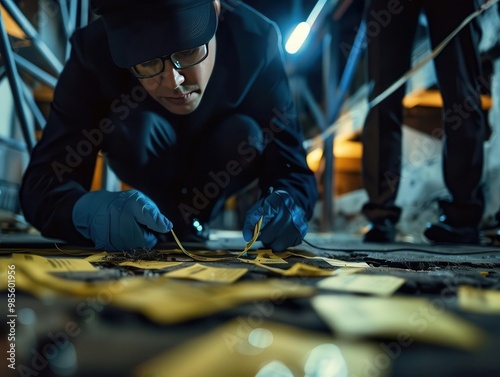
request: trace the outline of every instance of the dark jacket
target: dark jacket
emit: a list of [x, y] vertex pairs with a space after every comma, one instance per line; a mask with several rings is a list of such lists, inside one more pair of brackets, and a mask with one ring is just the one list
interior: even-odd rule
[[[150, 98], [145, 98], [140, 85], [128, 70], [118, 68], [111, 59], [103, 23], [99, 19], [76, 32], [72, 38], [72, 51], [58, 82], [48, 121], [42, 137], [34, 149], [31, 160], [23, 180], [20, 196], [22, 208], [26, 219], [48, 237], [60, 238], [74, 243], [88, 243], [75, 229], [72, 222], [72, 210], [76, 201], [90, 189], [97, 155], [113, 137], [110, 115], [125, 116], [139, 101], [144, 108], [160, 113], [173, 125], [179, 122], [194, 135], [201, 132], [226, 114], [234, 113], [245, 114], [255, 119], [269, 137], [263, 156], [265, 162], [259, 178], [259, 186], [264, 192], [270, 187], [288, 190], [310, 219], [317, 196], [316, 182], [312, 173], [307, 167], [302, 142], [302, 131], [299, 124], [284, 70], [280, 36], [275, 25], [254, 10], [240, 2], [231, 2], [232, 6], [223, 6], [217, 32], [217, 56], [213, 73], [201, 103], [193, 113], [183, 116], [172, 115]], [[161, 174], [158, 174], [149, 181], [161, 180]], [[141, 188], [143, 192], [148, 196], [148, 188]]]

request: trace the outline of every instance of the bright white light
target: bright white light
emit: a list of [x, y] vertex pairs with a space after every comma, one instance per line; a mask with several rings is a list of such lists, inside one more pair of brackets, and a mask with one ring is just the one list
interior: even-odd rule
[[312, 26], [316, 20], [322, 10], [326, 4], [328, 0], [319, 0], [314, 7], [306, 21], [298, 24], [292, 33], [287, 42], [285, 46], [286, 51], [291, 54], [295, 54], [301, 47], [305, 41], [309, 33]]
[[306, 22], [300, 22], [296, 27], [289, 38], [285, 46], [286, 51], [290, 54], [295, 54], [300, 48], [306, 39], [310, 31], [310, 25]]

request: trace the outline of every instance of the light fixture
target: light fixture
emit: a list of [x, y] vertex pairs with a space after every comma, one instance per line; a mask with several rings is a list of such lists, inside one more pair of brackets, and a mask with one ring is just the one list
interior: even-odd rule
[[314, 7], [306, 21], [300, 22], [295, 28], [288, 39], [285, 45], [285, 50], [290, 54], [294, 54], [298, 52], [306, 40], [314, 23], [318, 17], [328, 0], [319, 0]]

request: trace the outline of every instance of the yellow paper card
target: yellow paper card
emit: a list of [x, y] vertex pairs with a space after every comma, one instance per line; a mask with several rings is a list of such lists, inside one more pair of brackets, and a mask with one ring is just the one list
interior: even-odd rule
[[[273, 250], [267, 249], [260, 249], [256, 251], [248, 252], [249, 257], [250, 256], [254, 256], [252, 255], [257, 254], [255, 258], [253, 259], [245, 259], [245, 261], [247, 261], [265, 264], [287, 264], [287, 262], [279, 256], [278, 256], [271, 251]], [[239, 258], [242, 259], [244, 258]]]
[[296, 263], [290, 268], [285, 270], [273, 268], [272, 272], [273, 271], [278, 273], [284, 276], [295, 276], [310, 277], [327, 276], [331, 276], [336, 270], [329, 270], [301, 263]]
[[298, 262], [294, 264], [291, 268], [287, 269], [283, 269], [272, 267], [262, 264], [249, 261], [246, 263], [253, 263], [258, 266], [272, 272], [282, 276], [286, 276], [291, 277], [291, 276], [300, 277], [321, 277], [339, 275], [349, 275], [360, 271], [360, 268], [338, 268], [333, 270], [325, 269], [314, 266], [309, 265]]
[[133, 267], [141, 269], [162, 269], [171, 267], [176, 266], [182, 264], [182, 262], [155, 261], [136, 260], [134, 261], [127, 261], [118, 263], [117, 265], [123, 267]]
[[318, 255], [309, 251], [297, 249], [293, 248], [294, 249], [288, 249], [278, 254], [283, 258], [285, 258], [291, 256], [295, 256], [305, 258], [314, 258]]
[[342, 275], [346, 275], [357, 274], [365, 270], [363, 269], [365, 268], [355, 267], [340, 267], [336, 269], [332, 275], [337, 276]]
[[[376, 377], [387, 377], [391, 371], [390, 362], [382, 369], [376, 367], [376, 358], [380, 351], [375, 345], [358, 342], [339, 341], [326, 334], [304, 330], [268, 321], [262, 321], [256, 326], [245, 318], [241, 317], [225, 324], [201, 336], [157, 356], [141, 365], [135, 370], [134, 377], [146, 377], [150, 376], [161, 377], [179, 376], [186, 377], [255, 377], [330, 376], [344, 377], [351, 376], [364, 376], [376, 370]], [[196, 362], [192, 361], [196, 354]]]
[[308, 276], [312, 277], [319, 276], [331, 276], [334, 271], [320, 268], [318, 267], [305, 264], [301, 263], [295, 263], [291, 268], [286, 270], [284, 276]]
[[112, 304], [122, 309], [136, 311], [141, 313], [153, 321], [162, 324], [172, 324], [190, 320], [219, 312], [244, 303], [254, 302], [261, 300], [270, 300], [271, 304], [280, 303], [287, 298], [312, 296], [315, 291], [313, 287], [303, 286], [296, 283], [270, 279], [263, 282], [238, 282], [234, 284], [222, 285], [206, 284], [202, 283], [194, 285], [190, 282], [172, 279], [162, 276], [161, 278], [146, 280], [140, 289], [125, 291], [114, 298]]
[[39, 268], [33, 268], [33, 263], [16, 263], [16, 288], [22, 291], [29, 292], [38, 297], [50, 297], [60, 295], [81, 296], [85, 297], [94, 296], [105, 297], [107, 301], [112, 301], [112, 298], [123, 291], [129, 291], [140, 287], [147, 282], [147, 278], [139, 277], [125, 278], [117, 280], [94, 282], [72, 280], [61, 278], [50, 273], [52, 271]]
[[345, 291], [378, 295], [383, 296], [390, 296], [404, 284], [405, 279], [399, 277], [386, 275], [351, 274], [347, 276], [337, 276], [321, 280], [318, 284], [319, 288]]
[[52, 271], [41, 268], [33, 268], [33, 263], [15, 263], [16, 269], [16, 288], [21, 291], [28, 292], [38, 297], [50, 297], [67, 294], [74, 295], [83, 294], [88, 294], [88, 288], [93, 284], [88, 282], [64, 279], [51, 274]]
[[236, 281], [246, 273], [249, 270], [245, 268], [220, 268], [205, 266], [197, 263], [192, 266], [169, 272], [163, 275], [172, 278], [183, 278], [209, 282], [232, 283]]
[[340, 260], [327, 258], [321, 258], [323, 257], [319, 258], [317, 258], [323, 260], [333, 266], [338, 267], [349, 267], [366, 268], [370, 268], [370, 267], [367, 263], [363, 262], [348, 262]]
[[85, 257], [91, 255], [95, 253], [95, 251], [91, 249], [86, 250], [84, 249], [66, 249], [64, 245], [59, 246], [54, 243], [55, 248], [40, 248], [36, 249], [30, 248], [29, 249], [23, 248], [10, 248], [4, 247], [0, 248], [0, 255], [12, 254], [17, 253], [23, 253], [35, 255], [46, 256], [54, 256], [61, 257], [59, 256], [80, 257]]
[[47, 258], [35, 255], [27, 254], [20, 254], [16, 253], [11, 256], [14, 264], [18, 263], [29, 264], [31, 269], [40, 269], [45, 271], [56, 272], [94, 271], [98, 269], [95, 267], [86, 260], [82, 259], [73, 259], [51, 258]]
[[458, 289], [458, 295], [459, 305], [461, 309], [468, 311], [485, 314], [500, 314], [500, 291], [478, 289], [470, 286], [460, 286]]
[[312, 304], [314, 308], [336, 334], [346, 337], [389, 337], [397, 340], [401, 346], [408, 346], [416, 340], [444, 345], [456, 348], [472, 349], [481, 345], [486, 338], [485, 334], [476, 326], [446, 311], [443, 303], [437, 300], [430, 301], [425, 299], [401, 297], [369, 297], [325, 295], [312, 298]]
[[[93, 282], [65, 279], [50, 273], [61, 271], [87, 271], [88, 265], [86, 260], [77, 260], [84, 263], [71, 263], [67, 264], [63, 262], [55, 264], [56, 270], [52, 264], [45, 262], [46, 258], [23, 254], [20, 256], [14, 256], [5, 262], [15, 266], [16, 276], [16, 289], [33, 294], [35, 296], [44, 298], [61, 295], [62, 296], [80, 296], [87, 297], [96, 295], [108, 298], [117, 294], [125, 290], [135, 289], [141, 286], [147, 280], [142, 277], [126, 278], [117, 280]], [[70, 259], [70, 263], [76, 260]], [[92, 265], [92, 271], [96, 270]]]

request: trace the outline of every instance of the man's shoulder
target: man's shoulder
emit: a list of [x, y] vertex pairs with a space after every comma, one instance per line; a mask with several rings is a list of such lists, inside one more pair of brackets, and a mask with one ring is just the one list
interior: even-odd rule
[[277, 25], [271, 20], [256, 10], [240, 0], [222, 0], [222, 9], [220, 17], [220, 23], [228, 22], [234, 30], [236, 32], [251, 34], [261, 37], [269, 36], [270, 33], [274, 35], [277, 31]]
[[276, 23], [240, 0], [230, 0], [228, 1], [222, 1], [222, 11], [220, 17], [220, 26], [226, 29], [231, 35], [236, 44], [234, 47], [247, 59], [253, 54], [265, 63], [271, 61], [278, 53], [281, 42], [281, 35], [278, 27]]
[[85, 42], [100, 43], [107, 42], [105, 27], [103, 21], [100, 19], [96, 19], [85, 26], [75, 31], [73, 38], [81, 42]]
[[101, 19], [97, 19], [81, 29], [76, 30], [72, 38], [72, 42], [73, 48], [77, 49], [82, 54], [87, 57], [96, 56], [100, 56], [102, 59], [109, 56], [109, 48], [104, 24]]

